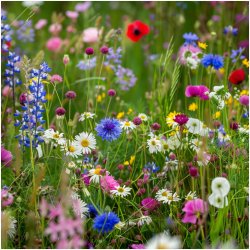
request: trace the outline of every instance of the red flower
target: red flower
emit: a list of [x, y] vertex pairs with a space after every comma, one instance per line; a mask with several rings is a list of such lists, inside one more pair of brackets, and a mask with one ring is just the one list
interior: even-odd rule
[[143, 36], [148, 34], [150, 31], [150, 30], [149, 26], [145, 24], [138, 20], [137, 20], [132, 23], [128, 25], [127, 29], [127, 33], [128, 38], [134, 42], [136, 42], [140, 40]]
[[245, 80], [245, 74], [244, 70], [240, 69], [236, 69], [238, 70], [234, 70], [233, 73], [232, 71], [229, 77], [229, 81], [233, 84], [239, 85], [237, 84], [239, 84], [243, 81]]

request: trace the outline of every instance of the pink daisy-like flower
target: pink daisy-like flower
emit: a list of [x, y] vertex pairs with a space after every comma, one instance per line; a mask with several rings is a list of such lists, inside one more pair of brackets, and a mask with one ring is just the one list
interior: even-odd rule
[[105, 175], [107, 176], [103, 176], [101, 179], [101, 188], [105, 191], [109, 193], [111, 190], [115, 190], [118, 185], [119, 187], [119, 183], [115, 180], [113, 176]]
[[159, 206], [159, 202], [153, 198], [149, 197], [144, 199], [141, 201], [141, 203], [143, 207], [144, 208], [149, 210], [153, 210], [157, 208]]
[[98, 29], [94, 27], [92, 27], [85, 29], [83, 32], [83, 42], [88, 43], [94, 43], [98, 41], [99, 37], [99, 33]]
[[181, 64], [185, 65], [187, 62], [186, 57], [185, 55], [189, 53], [191, 54], [195, 54], [195, 58], [196, 57], [196, 53], [200, 53], [201, 51], [202, 50], [198, 47], [197, 47], [190, 45], [186, 46], [184, 45], [180, 47], [178, 54], [180, 61]]
[[201, 215], [202, 215], [208, 211], [207, 203], [201, 199], [194, 199], [196, 200], [191, 200], [185, 203], [185, 205], [183, 209], [181, 210], [185, 212], [185, 214], [182, 220], [183, 223], [189, 223], [196, 224], [198, 219], [198, 223], [199, 222]]

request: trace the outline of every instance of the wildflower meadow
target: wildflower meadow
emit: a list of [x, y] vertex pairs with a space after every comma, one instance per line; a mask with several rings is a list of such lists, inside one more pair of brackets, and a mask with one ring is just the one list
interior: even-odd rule
[[1, 249], [224, 249], [249, 249], [249, 17], [249, 3], [242, 1], [170, 1], [102, 1], [83, 2], [77, 1], [1, 1], [1, 234]]

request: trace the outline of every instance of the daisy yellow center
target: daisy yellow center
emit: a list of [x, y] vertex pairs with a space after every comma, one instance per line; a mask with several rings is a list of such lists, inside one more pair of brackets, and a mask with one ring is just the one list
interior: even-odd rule
[[129, 127], [130, 126], [130, 122], [126, 121], [124, 124], [124, 125]]
[[168, 246], [167, 245], [162, 243], [158, 243], [157, 247], [155, 248], [158, 249], [168, 249]]
[[142, 120], [146, 118], [144, 117], [146, 116], [142, 115], [140, 117]]
[[151, 145], [155, 146], [156, 144], [156, 142], [155, 141], [151, 141]]
[[169, 195], [171, 196], [168, 196], [168, 200], [174, 201], [173, 200], [173, 196]]
[[68, 151], [71, 152], [75, 152], [75, 147], [71, 145], [71, 146], [68, 147]]
[[102, 168], [97, 168], [96, 170], [95, 168], [94, 174], [99, 175], [100, 175], [101, 169]]
[[169, 149], [168, 144], [164, 144], [163, 147], [164, 149], [168, 149], [168, 147]]
[[124, 192], [124, 188], [120, 187], [117, 189], [118, 192], [123, 193]]
[[83, 139], [81, 142], [81, 145], [84, 147], [88, 147], [90, 143], [89, 142], [87, 139]]
[[167, 198], [167, 191], [164, 191], [162, 194], [162, 196], [166, 196]]
[[60, 137], [59, 136], [58, 134], [54, 134], [53, 137], [54, 138], [56, 139]]

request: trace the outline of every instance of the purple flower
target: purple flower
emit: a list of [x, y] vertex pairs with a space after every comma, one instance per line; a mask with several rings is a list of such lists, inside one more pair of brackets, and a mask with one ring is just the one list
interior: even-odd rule
[[234, 34], [232, 35], [237, 36], [238, 32], [238, 28], [234, 28], [231, 26], [226, 26], [223, 31], [223, 32], [225, 35], [230, 34]]
[[94, 53], [94, 49], [92, 47], [88, 47], [87, 49], [86, 47], [85, 53], [88, 55], [93, 55]]
[[3, 147], [1, 147], [1, 163], [5, 166], [9, 167], [11, 165], [13, 157], [11, 152], [7, 150]]
[[89, 1], [85, 1], [87, 2], [81, 3], [76, 4], [75, 9], [77, 12], [84, 12], [89, 9], [90, 5], [91, 7], [91, 2]]
[[207, 207], [207, 203], [205, 202], [201, 199], [194, 199], [196, 200], [191, 200], [185, 203], [185, 205], [183, 209], [181, 210], [185, 212], [185, 214], [182, 220], [183, 223], [190, 223], [195, 224], [200, 220], [200, 216], [207, 212], [208, 208]]
[[25, 21], [21, 20], [20, 22], [19, 20], [19, 27], [16, 32], [18, 40], [26, 43], [29, 42], [34, 42], [35, 34], [35, 32], [33, 28], [32, 27], [32, 20]]
[[209, 94], [209, 90], [206, 86], [202, 85], [195, 85], [197, 86], [188, 85], [186, 88], [185, 93], [186, 97], [198, 97], [202, 100], [207, 100], [209, 99], [208, 92]]
[[242, 95], [241, 97], [240, 95], [239, 101], [242, 105], [249, 106], [249, 96], [247, 95]]
[[76, 92], [74, 91], [68, 91], [67, 93], [66, 91], [65, 97], [69, 99], [75, 99], [76, 97]]
[[196, 34], [189, 32], [191, 33], [185, 33], [183, 36], [183, 37], [185, 40], [184, 46], [185, 45], [191, 45], [196, 46], [196, 42], [199, 38]]
[[133, 249], [145, 249], [145, 248], [144, 244], [132, 244], [131, 247]]
[[144, 199], [141, 201], [141, 203], [143, 207], [144, 208], [148, 210], [152, 210], [156, 209], [159, 205], [158, 201], [153, 198], [149, 197]]
[[132, 70], [127, 68], [123, 68], [122, 66], [118, 65], [117, 70], [116, 68], [115, 74], [117, 78], [116, 79], [116, 83], [120, 84], [122, 90], [128, 90], [136, 84], [137, 79], [134, 74]]
[[230, 58], [232, 59], [232, 62], [236, 62], [238, 58], [239, 59], [242, 60], [246, 57], [245, 56], [241, 54], [244, 52], [244, 48], [241, 48], [241, 47], [237, 50], [233, 50], [232, 49]]
[[185, 114], [177, 114], [174, 118], [173, 120], [181, 126], [185, 124], [186, 124], [189, 119]]
[[223, 61], [223, 57], [218, 55], [209, 54], [205, 54], [207, 55], [204, 55], [201, 61], [202, 65], [207, 68], [208, 67], [210, 66], [217, 70], [223, 67], [224, 63]]
[[104, 213], [95, 217], [93, 225], [93, 228], [99, 232], [100, 233], [105, 233], [109, 232], [113, 230], [115, 225], [120, 222], [120, 220], [118, 216], [114, 213], [112, 212], [108, 212], [110, 213]]
[[2, 207], [6, 207], [11, 205], [13, 203], [14, 199], [13, 195], [10, 192], [9, 194], [8, 187], [4, 187], [1, 191], [1, 203]]
[[77, 67], [81, 70], [89, 70], [95, 67], [96, 67], [96, 57], [94, 57], [89, 59], [83, 60], [82, 60], [75, 66]]

